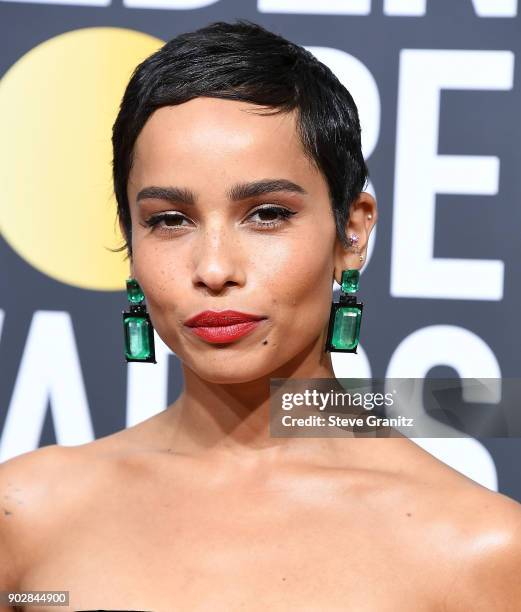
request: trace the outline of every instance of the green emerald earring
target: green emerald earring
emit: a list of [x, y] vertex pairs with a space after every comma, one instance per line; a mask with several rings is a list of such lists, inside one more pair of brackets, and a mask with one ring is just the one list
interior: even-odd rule
[[126, 280], [127, 295], [129, 304], [128, 311], [122, 311], [123, 318], [125, 349], [125, 357], [128, 362], [134, 361], [143, 362], [157, 363], [155, 359], [154, 331], [144, 300], [144, 294], [138, 282], [133, 277]]
[[357, 349], [363, 308], [363, 303], [359, 303], [355, 294], [358, 290], [360, 273], [358, 269], [346, 269], [342, 271], [341, 284], [341, 290], [339, 301], [332, 303], [325, 349], [326, 352], [338, 352], [357, 353]]

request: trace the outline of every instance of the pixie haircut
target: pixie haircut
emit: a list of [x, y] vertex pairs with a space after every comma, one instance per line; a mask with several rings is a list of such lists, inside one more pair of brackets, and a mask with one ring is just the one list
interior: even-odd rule
[[270, 109], [259, 114], [275, 114], [296, 111], [296, 127], [306, 158], [325, 176], [335, 220], [337, 236], [344, 247], [349, 247], [345, 232], [351, 204], [366, 186], [368, 173], [361, 149], [361, 131], [357, 108], [349, 92], [328, 67], [319, 61], [306, 49], [248, 20], [240, 19], [234, 23], [216, 22], [195, 31], [178, 35], [143, 61], [134, 69], [123, 96], [112, 133], [114, 194], [117, 202], [117, 216], [123, 227], [125, 242], [116, 252], [127, 250], [127, 258], [132, 259], [131, 220], [127, 191], [127, 184], [133, 161], [133, 150], [137, 137], [152, 113], [161, 107], [181, 104], [197, 97], [211, 97], [248, 102]]

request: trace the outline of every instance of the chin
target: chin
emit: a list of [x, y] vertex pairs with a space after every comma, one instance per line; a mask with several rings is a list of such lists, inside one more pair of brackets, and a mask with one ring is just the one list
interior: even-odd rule
[[268, 383], [273, 370], [272, 364], [264, 363], [254, 363], [255, 359], [250, 358], [242, 354], [237, 361], [233, 358], [227, 359], [218, 354], [210, 359], [202, 356], [199, 358], [192, 357], [184, 363], [193, 373], [203, 380], [215, 384], [238, 384], [252, 382], [264, 378], [268, 378]]
[[264, 377], [269, 377], [269, 373], [264, 374], [260, 373], [255, 374], [250, 372], [235, 372], [232, 374], [229, 372], [224, 372], [220, 373], [215, 371], [199, 370], [192, 368], [192, 369], [197, 376], [208, 383], [225, 385], [249, 383]]

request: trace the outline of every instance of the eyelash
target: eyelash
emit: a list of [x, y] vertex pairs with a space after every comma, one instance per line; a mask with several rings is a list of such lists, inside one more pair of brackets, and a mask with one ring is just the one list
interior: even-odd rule
[[[168, 233], [177, 232], [183, 226], [168, 226], [160, 225], [161, 222], [169, 218], [176, 219], [188, 219], [185, 216], [178, 212], [170, 213], [163, 213], [151, 216], [145, 221], [144, 226], [152, 228], [152, 231], [157, 230], [164, 233]], [[269, 205], [257, 209], [252, 212], [250, 216], [266, 211], [279, 213], [280, 219], [276, 221], [272, 221], [257, 223], [258, 226], [265, 229], [270, 229], [286, 223], [290, 217], [298, 213], [281, 206], [274, 205]]]

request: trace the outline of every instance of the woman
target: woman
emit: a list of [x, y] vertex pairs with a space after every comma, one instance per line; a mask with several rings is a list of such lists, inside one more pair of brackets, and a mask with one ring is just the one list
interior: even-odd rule
[[[68, 590], [70, 610], [99, 609], [173, 611], [213, 610], [488, 611], [521, 610], [521, 514], [519, 504], [462, 476], [404, 437], [271, 437], [269, 429], [270, 379], [335, 379], [329, 352], [325, 351], [334, 277], [340, 284], [343, 270], [359, 270], [378, 214], [374, 198], [364, 190], [368, 173], [361, 153], [359, 120], [353, 99], [330, 71], [305, 50], [250, 22], [220, 23], [175, 38], [137, 67], [126, 90], [113, 131], [115, 196], [130, 263], [130, 276], [142, 287], [153, 326], [182, 362], [185, 385], [179, 399], [160, 414], [125, 430], [77, 447], [50, 446], [9, 460], [0, 468], [2, 493], [0, 589], [8, 590]], [[221, 314], [227, 309], [251, 316], [247, 326]], [[216, 314], [221, 331], [209, 330], [202, 313]], [[235, 321], [231, 335], [225, 326]]]

